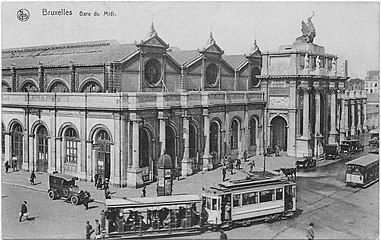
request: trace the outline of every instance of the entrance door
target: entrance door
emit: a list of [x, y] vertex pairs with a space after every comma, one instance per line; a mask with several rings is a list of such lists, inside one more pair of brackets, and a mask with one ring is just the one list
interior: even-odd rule
[[283, 117], [278, 116], [274, 118], [273, 118], [271, 122], [272, 130], [272, 144], [273, 146], [277, 145], [283, 150], [287, 150], [287, 130], [286, 126], [287, 126], [286, 122]]
[[210, 152], [213, 158], [212, 161], [213, 166], [215, 166], [219, 164], [219, 127], [218, 123], [214, 122], [213, 121], [210, 127]]
[[152, 174], [152, 169], [153, 165], [150, 160], [150, 135], [147, 129], [143, 128], [142, 127], [139, 131], [139, 167], [142, 168], [142, 178], [143, 182], [146, 182], [151, 180]]
[[171, 158], [173, 166], [176, 167], [176, 136], [175, 132], [173, 128], [169, 126], [166, 126], [166, 142], [165, 146], [166, 148], [166, 152]]
[[96, 137], [95, 142], [97, 150], [97, 171], [102, 180], [106, 179], [110, 180], [110, 165], [111, 155], [110, 157], [111, 149], [111, 141], [110, 137], [106, 131], [105, 130], [101, 130], [97, 133]]
[[45, 127], [44, 126], [40, 126], [37, 130], [36, 139], [37, 140], [36, 149], [37, 156], [36, 163], [36, 171], [39, 172], [47, 172], [48, 166], [48, 133]]

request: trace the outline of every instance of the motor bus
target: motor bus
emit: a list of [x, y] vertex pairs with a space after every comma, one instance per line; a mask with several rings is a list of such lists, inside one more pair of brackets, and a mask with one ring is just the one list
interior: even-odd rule
[[196, 234], [201, 232], [200, 218], [200, 214], [197, 209], [201, 210], [201, 198], [197, 195], [177, 195], [173, 196], [149, 197], [114, 199], [106, 199], [106, 228], [105, 237], [110, 239], [147, 238], [157, 238], [173, 236]]
[[346, 163], [347, 167], [345, 175], [346, 175], [346, 185], [351, 186], [357, 186], [366, 187], [375, 182], [379, 180], [379, 156], [375, 154], [368, 154], [370, 155], [363, 156], [357, 159], [350, 161]]
[[246, 226], [258, 221], [266, 221], [270, 222], [280, 218], [294, 217], [297, 211], [296, 206], [296, 183], [282, 178], [269, 178], [271, 177], [257, 178], [249, 177], [245, 179], [225, 181], [203, 190], [202, 197], [203, 206], [207, 214], [205, 225], [215, 228], [232, 228], [236, 226]]
[[369, 150], [370, 153], [374, 153], [378, 154], [379, 152], [379, 129], [373, 129], [375, 130], [371, 130], [370, 133]]

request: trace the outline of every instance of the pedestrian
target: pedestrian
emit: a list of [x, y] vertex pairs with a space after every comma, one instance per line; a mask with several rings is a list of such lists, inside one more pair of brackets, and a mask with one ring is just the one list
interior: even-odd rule
[[35, 184], [34, 181], [36, 178], [36, 176], [34, 171], [33, 169], [30, 177], [30, 181], [31, 185], [34, 185]]
[[105, 189], [105, 199], [111, 199], [111, 191], [110, 193], [109, 189]]
[[12, 159], [12, 164], [11, 162], [13, 171], [14, 173], [16, 170], [16, 161], [17, 161], [15, 157], [13, 158]]
[[240, 170], [241, 161], [239, 157], [237, 160], [236, 166], [238, 170], [239, 168]]
[[5, 169], [6, 173], [8, 173], [9, 167], [8, 159], [5, 163]]
[[243, 157], [245, 163], [247, 160], [247, 151], [245, 150], [243, 154]]
[[233, 161], [231, 158], [229, 162], [229, 166], [231, 173], [232, 176], [234, 173], [233, 168], [234, 170], [234, 166]]
[[21, 206], [21, 210], [19, 216], [20, 214], [19, 221], [20, 223], [22, 220], [22, 218], [25, 214], [27, 221], [28, 219], [27, 208], [26, 203], [27, 205], [27, 201], [24, 201], [22, 205]]
[[85, 193], [85, 197], [84, 195], [83, 205], [85, 206], [85, 210], [88, 210], [88, 205], [90, 197], [90, 195], [86, 190]]
[[94, 231], [94, 230], [90, 224], [88, 220], [86, 223], [86, 239], [90, 239], [91, 235]]
[[221, 228], [220, 230], [220, 240], [227, 240], [228, 239], [226, 234]]
[[100, 177], [98, 177], [97, 188], [98, 189], [102, 189], [102, 178]]
[[255, 162], [254, 158], [253, 158], [250, 164], [250, 172], [254, 171], [253, 170], [254, 167], [255, 169]]
[[306, 236], [308, 240], [313, 240], [315, 236], [314, 231], [313, 229], [314, 225], [315, 224], [311, 223], [310, 222], [309, 227], [307, 230]]
[[146, 197], [146, 186], [143, 186], [142, 191], [142, 193], [141, 197]]
[[275, 156], [278, 157], [280, 156], [280, 149], [279, 145], [275, 145]]
[[105, 224], [106, 226], [105, 222], [106, 218], [105, 217], [105, 211], [103, 210], [101, 210], [100, 215], [101, 222], [100, 225], [101, 230], [105, 230]]
[[95, 219], [95, 235], [96, 239], [99, 239], [100, 237], [101, 231], [101, 227], [99, 223], [98, 219]]
[[180, 179], [181, 174], [181, 170], [180, 166], [177, 166], [176, 170], [177, 178], [178, 182]]
[[103, 184], [105, 186], [103, 186], [105, 191], [110, 189], [109, 188], [108, 178], [105, 178], [105, 180]]
[[99, 175], [97, 172], [94, 176], [94, 183], [95, 187], [97, 187]]
[[224, 166], [223, 165], [222, 170], [223, 181], [225, 181], [226, 173], [226, 167]]

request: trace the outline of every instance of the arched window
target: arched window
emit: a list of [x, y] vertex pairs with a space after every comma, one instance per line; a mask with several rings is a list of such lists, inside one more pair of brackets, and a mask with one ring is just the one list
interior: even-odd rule
[[49, 92], [69, 92], [69, 90], [66, 85], [61, 82], [57, 81], [58, 82], [52, 83], [54, 84], [50, 87]]
[[111, 139], [108, 133], [104, 130], [100, 130], [97, 134], [95, 140], [95, 145], [98, 146], [98, 163], [97, 161], [98, 167], [98, 174], [105, 179], [106, 178], [110, 179], [110, 170], [111, 150]]
[[37, 87], [34, 83], [30, 82], [26, 82], [22, 87], [20, 90], [22, 92], [36, 92], [38, 91]]
[[93, 93], [102, 92], [102, 88], [101, 87], [98, 83], [94, 81], [91, 81], [87, 83], [83, 86], [82, 91], [82, 92], [89, 93]]
[[239, 124], [237, 120], [233, 120], [231, 126], [231, 149], [233, 150], [238, 148], [238, 130]]
[[189, 133], [189, 157], [192, 158], [196, 157], [197, 149], [197, 134], [196, 127], [192, 124], [190, 124]]
[[37, 171], [42, 172], [47, 172], [48, 164], [48, 133], [45, 127], [44, 126], [40, 126], [37, 130], [36, 134], [37, 146]]
[[249, 125], [250, 133], [250, 146], [252, 146], [256, 145], [256, 121], [253, 117], [250, 121]]
[[10, 85], [8, 85], [3, 82], [2, 85], [2, 92], [11, 92], [11, 88], [8, 86]]
[[66, 155], [64, 161], [66, 163], [71, 163], [76, 164], [78, 159], [78, 140], [79, 142], [78, 136], [76, 130], [72, 128], [68, 128], [65, 132], [64, 138], [65, 138], [66, 151]]
[[2, 125], [2, 154], [5, 154], [5, 128], [3, 124]]
[[17, 157], [20, 163], [22, 161], [23, 149], [23, 131], [21, 126], [19, 123], [15, 123], [12, 128], [11, 133], [11, 139], [12, 153], [11, 151], [12, 157]]
[[150, 143], [149, 134], [147, 130], [143, 128], [139, 130], [139, 166], [142, 167], [148, 167], [149, 165], [149, 149]]

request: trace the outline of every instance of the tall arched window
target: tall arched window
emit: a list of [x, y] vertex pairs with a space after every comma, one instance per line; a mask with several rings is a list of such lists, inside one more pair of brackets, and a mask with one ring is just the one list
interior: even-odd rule
[[237, 120], [233, 120], [231, 126], [231, 149], [233, 150], [238, 148], [238, 130], [239, 124]]
[[25, 83], [20, 90], [22, 92], [36, 92], [38, 91], [37, 86], [33, 83], [29, 81]]
[[23, 131], [21, 126], [19, 123], [15, 123], [12, 128], [11, 133], [11, 139], [12, 153], [11, 151], [12, 157], [17, 157], [19, 162], [22, 162], [23, 148]]
[[253, 117], [250, 121], [249, 125], [250, 133], [250, 146], [252, 146], [256, 145], [256, 121]]
[[84, 85], [82, 89], [82, 92], [89, 93], [93, 93], [102, 92], [102, 88], [101, 87], [97, 82], [94, 81], [90, 81]]
[[52, 83], [54, 84], [50, 87], [49, 92], [69, 92], [69, 90], [66, 85], [61, 82], [57, 81], [58, 82]]
[[145, 129], [143, 128], [139, 130], [139, 166], [142, 167], [148, 167], [149, 165], [149, 155], [150, 157], [149, 150], [150, 142], [149, 135], [148, 131]]
[[104, 130], [100, 130], [97, 134], [96, 136], [95, 143], [99, 148], [98, 149], [98, 163], [97, 161], [98, 167], [98, 174], [105, 179], [106, 178], [110, 179], [110, 171], [111, 151], [111, 139], [108, 133]]
[[197, 134], [196, 127], [192, 124], [190, 124], [189, 133], [189, 157], [192, 158], [196, 157], [197, 149]]
[[37, 146], [37, 171], [43, 172], [47, 172], [48, 164], [48, 133], [45, 127], [44, 126], [40, 126], [37, 130], [36, 134]]
[[78, 160], [78, 140], [79, 142], [78, 136], [76, 130], [70, 127], [65, 132], [64, 138], [65, 138], [66, 151], [66, 155], [64, 161], [66, 163], [71, 163], [76, 164]]

